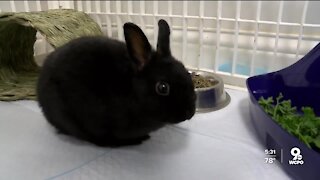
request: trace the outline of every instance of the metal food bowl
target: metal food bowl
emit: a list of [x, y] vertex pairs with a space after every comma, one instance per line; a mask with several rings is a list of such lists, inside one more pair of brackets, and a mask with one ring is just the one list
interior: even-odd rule
[[213, 73], [195, 70], [192, 70], [188, 72], [191, 74], [196, 73], [194, 74], [199, 75], [208, 78], [209, 80], [212, 79], [212, 81], [217, 81], [215, 82], [217, 83], [212, 86], [203, 88], [195, 88], [196, 96], [197, 96], [196, 103], [196, 111], [199, 112], [209, 112], [218, 110], [223, 108], [229, 104], [231, 99], [229, 95], [224, 89], [224, 84], [222, 78]]

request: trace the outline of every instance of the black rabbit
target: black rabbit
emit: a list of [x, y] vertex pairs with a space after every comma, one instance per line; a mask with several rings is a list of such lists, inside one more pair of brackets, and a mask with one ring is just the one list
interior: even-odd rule
[[74, 40], [58, 48], [47, 57], [41, 71], [37, 86], [38, 101], [47, 120], [62, 133], [70, 135], [93, 143], [100, 146], [117, 146], [138, 144], [149, 138], [149, 133], [162, 127], [167, 124], [178, 123], [191, 118], [195, 112], [195, 101], [196, 97], [191, 77], [185, 67], [171, 55], [169, 38], [170, 34], [169, 26], [165, 20], [158, 21], [159, 29], [157, 51], [153, 50], [145, 35], [139, 27], [131, 22], [123, 25], [126, 44], [117, 40], [101, 37], [82, 37]]

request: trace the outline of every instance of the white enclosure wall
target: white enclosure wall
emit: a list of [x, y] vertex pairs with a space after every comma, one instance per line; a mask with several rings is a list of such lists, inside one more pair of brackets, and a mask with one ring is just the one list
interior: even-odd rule
[[[171, 46], [174, 56], [182, 61], [187, 67], [215, 72], [223, 78], [226, 84], [244, 87], [246, 77], [278, 70], [294, 63], [302, 57], [317, 44], [320, 39], [320, 1], [208, 1], [0, 1], [0, 11], [37, 11], [58, 8], [72, 8], [88, 13], [102, 28], [105, 35], [123, 40], [123, 32], [122, 27], [125, 22], [131, 21], [137, 24], [144, 30], [152, 45], [156, 46], [157, 32], [157, 21], [162, 18], [168, 21], [172, 29]], [[46, 45], [44, 40], [40, 38], [35, 47], [37, 55], [47, 52], [50, 48]]]

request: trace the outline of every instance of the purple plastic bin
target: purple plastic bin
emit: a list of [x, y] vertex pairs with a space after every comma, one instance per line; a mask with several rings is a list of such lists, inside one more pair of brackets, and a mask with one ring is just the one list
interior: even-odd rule
[[[272, 119], [269, 115], [265, 113], [262, 107], [258, 103], [259, 98], [262, 96], [265, 98], [272, 96], [277, 97], [281, 91], [284, 95], [284, 99], [291, 99], [292, 105], [297, 107], [299, 109], [303, 106], [311, 106], [317, 115], [320, 116], [320, 43], [306, 55], [296, 63], [279, 71], [257, 76], [254, 76], [247, 79], [247, 86], [250, 97], [250, 111], [251, 119], [257, 132], [267, 149], [276, 149], [276, 157], [285, 171], [295, 179], [308, 180], [320, 180], [320, 153], [309, 148], [295, 137], [286, 131]], [[303, 164], [290, 165], [288, 161], [292, 161], [294, 157], [291, 153], [292, 148], [298, 147], [301, 152]]]

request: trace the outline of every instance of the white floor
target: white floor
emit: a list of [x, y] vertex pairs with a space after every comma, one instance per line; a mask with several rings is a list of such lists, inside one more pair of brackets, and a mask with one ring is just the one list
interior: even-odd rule
[[227, 89], [231, 97], [231, 103], [225, 108], [215, 112], [200, 114], [196, 114], [192, 120], [173, 126], [166, 127], [152, 134], [152, 138], [140, 146], [136, 146], [114, 149], [96, 147], [90, 144], [81, 142], [68, 137], [56, 134], [54, 130], [45, 120], [36, 102], [32, 101], [0, 102], [0, 179], [11, 180], [61, 179], [88, 180], [209, 180], [285, 180], [290, 178], [280, 167], [278, 163], [272, 164], [265, 164], [264, 146], [257, 139], [249, 117], [248, 100], [247, 92]]

